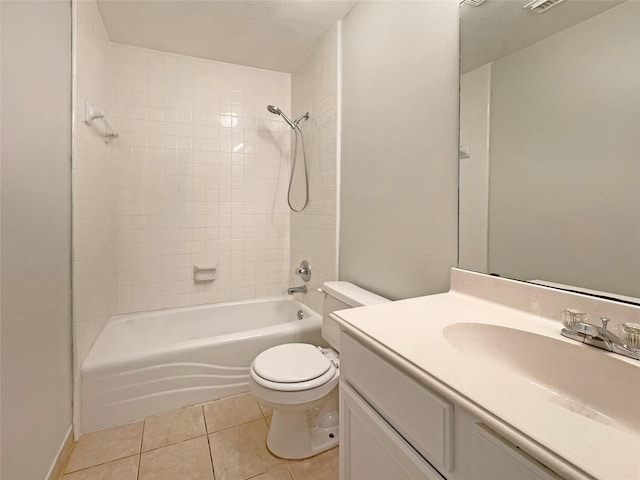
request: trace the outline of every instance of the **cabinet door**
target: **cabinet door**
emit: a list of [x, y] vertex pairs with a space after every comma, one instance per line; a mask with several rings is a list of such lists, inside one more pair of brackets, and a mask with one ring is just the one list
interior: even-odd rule
[[425, 460], [394, 430], [348, 385], [341, 381], [340, 386], [340, 480], [443, 480], [442, 476]]
[[341, 335], [341, 378], [354, 388], [362, 398], [384, 417], [386, 422], [406, 440], [423, 458], [445, 475], [453, 470], [453, 405], [448, 401], [440, 397], [364, 346], [348, 335]]
[[560, 480], [558, 476], [513, 445], [505, 441], [481, 424], [476, 424], [474, 437], [475, 451], [475, 473], [474, 477], [478, 480]]

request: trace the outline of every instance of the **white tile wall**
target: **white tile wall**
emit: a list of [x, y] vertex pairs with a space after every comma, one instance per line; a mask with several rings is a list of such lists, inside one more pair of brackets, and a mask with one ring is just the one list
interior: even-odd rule
[[[316, 289], [326, 281], [338, 279], [337, 246], [337, 145], [338, 31], [338, 24], [325, 36], [308, 59], [292, 76], [292, 94], [293, 116], [297, 117], [309, 110], [310, 120], [301, 124], [305, 140], [310, 184], [310, 202], [304, 213], [291, 213], [291, 265], [289, 271], [290, 285], [302, 285], [302, 280], [293, 273], [304, 258], [311, 263], [312, 275], [307, 294], [296, 294], [302, 301], [316, 311], [321, 312], [323, 297]], [[298, 199], [303, 179], [296, 175], [297, 188]], [[299, 153], [299, 162], [303, 156]], [[303, 171], [299, 166], [297, 172]]]
[[489, 160], [489, 121], [491, 64], [487, 64], [461, 76], [460, 91], [460, 144], [469, 150], [470, 158], [460, 158], [459, 245], [459, 267], [480, 272], [487, 272], [488, 264], [488, 214]]
[[74, 19], [73, 104], [74, 122], [72, 136], [73, 258], [73, 306], [74, 360], [76, 372], [108, 317], [111, 294], [110, 273], [113, 256], [111, 237], [112, 195], [110, 150], [103, 137], [84, 123], [84, 110], [87, 99], [94, 107], [106, 111], [107, 118], [111, 117], [110, 104], [110, 43], [95, 2], [91, 1], [77, 1], [72, 4]]
[[[286, 202], [290, 131], [282, 119], [266, 112], [267, 103], [276, 105], [286, 112], [290, 110], [290, 75], [286, 74], [121, 45], [112, 44], [113, 83], [115, 87], [113, 123], [122, 135], [115, 143], [112, 156], [115, 206], [113, 221], [115, 256], [111, 271], [114, 290], [111, 313], [123, 313], [244, 299], [284, 293], [288, 280], [289, 258], [289, 215]], [[217, 265], [218, 275], [214, 283], [198, 284], [193, 282], [193, 265]]]

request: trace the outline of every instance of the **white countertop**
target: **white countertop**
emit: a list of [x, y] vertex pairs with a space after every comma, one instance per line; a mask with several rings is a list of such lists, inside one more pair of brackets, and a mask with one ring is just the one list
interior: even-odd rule
[[[622, 428], [595, 420], [571, 410], [575, 405], [562, 404], [561, 397], [514, 372], [508, 362], [488, 363], [456, 348], [443, 334], [446, 327], [459, 323], [489, 324], [527, 331], [598, 352], [640, 369], [640, 362], [623, 358], [564, 338], [559, 334], [562, 326], [559, 322], [453, 291], [448, 293], [335, 312], [343, 329], [361, 333], [357, 336], [376, 349], [383, 349], [416, 367], [418, 371], [424, 373], [423, 379], [427, 387], [434, 378], [448, 387], [452, 394], [468, 400], [490, 415], [509, 424], [512, 428], [577, 467], [576, 478], [592, 478], [612, 480], [640, 480], [640, 432], [633, 428]], [[560, 401], [549, 401], [550, 397], [560, 398]], [[586, 370], [585, 375], [595, 374]], [[564, 368], [561, 362], [556, 368]]]

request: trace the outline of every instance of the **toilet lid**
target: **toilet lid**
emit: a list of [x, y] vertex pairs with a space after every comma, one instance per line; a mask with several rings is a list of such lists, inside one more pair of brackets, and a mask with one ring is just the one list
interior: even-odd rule
[[273, 347], [259, 354], [253, 362], [253, 369], [257, 375], [272, 382], [285, 383], [296, 383], [309, 381], [325, 374], [332, 366], [331, 362], [313, 345], [300, 343], [291, 343]]

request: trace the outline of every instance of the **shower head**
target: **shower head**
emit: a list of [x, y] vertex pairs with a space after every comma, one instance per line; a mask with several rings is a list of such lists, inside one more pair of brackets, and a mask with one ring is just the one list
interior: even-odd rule
[[296, 124], [289, 119], [279, 108], [272, 105], [268, 105], [267, 110], [271, 113], [278, 115], [280, 115], [288, 124], [292, 129], [299, 128]]

